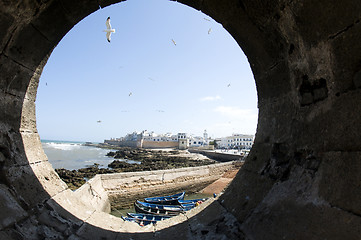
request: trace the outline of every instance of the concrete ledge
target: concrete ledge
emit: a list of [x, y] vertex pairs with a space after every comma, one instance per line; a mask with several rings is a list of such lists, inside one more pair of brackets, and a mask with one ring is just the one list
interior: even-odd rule
[[91, 209], [102, 211], [109, 213], [110, 211], [110, 204], [108, 199], [108, 195], [104, 188], [103, 188], [100, 175], [96, 175], [77, 190], [74, 192], [74, 196], [79, 199], [87, 206]]

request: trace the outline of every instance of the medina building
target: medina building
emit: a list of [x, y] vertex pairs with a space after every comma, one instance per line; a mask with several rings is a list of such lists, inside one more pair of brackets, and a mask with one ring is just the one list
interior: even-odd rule
[[218, 142], [218, 148], [230, 148], [247, 149], [251, 149], [253, 145], [254, 141], [254, 135], [236, 134], [232, 134], [232, 136], [222, 137]]

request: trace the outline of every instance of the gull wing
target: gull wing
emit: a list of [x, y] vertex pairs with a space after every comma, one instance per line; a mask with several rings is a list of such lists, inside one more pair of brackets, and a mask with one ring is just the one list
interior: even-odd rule
[[108, 41], [109, 43], [111, 39], [111, 32], [107, 32], [106, 35], [106, 37]]
[[106, 21], [106, 25], [107, 29], [111, 29], [110, 18], [109, 16]]

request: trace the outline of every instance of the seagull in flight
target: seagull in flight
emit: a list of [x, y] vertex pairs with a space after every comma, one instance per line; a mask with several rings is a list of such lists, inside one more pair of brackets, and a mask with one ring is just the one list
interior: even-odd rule
[[106, 25], [107, 29], [102, 31], [105, 32], [106, 32], [106, 37], [108, 41], [109, 43], [111, 39], [111, 34], [112, 32], [115, 33], [115, 29], [112, 29], [111, 26], [110, 21], [110, 17], [108, 17], [106, 21]]
[[227, 86], [228, 87], [232, 86], [231, 85], [230, 82]]
[[97, 123], [101, 123], [101, 120], [98, 120]]
[[208, 34], [210, 34], [212, 30], [212, 29], [211, 27], [208, 31]]
[[129, 95], [130, 97], [132, 94], [132, 92], [130, 92]]
[[175, 43], [174, 39], [171, 39], [174, 45], [176, 46], [176, 41]]

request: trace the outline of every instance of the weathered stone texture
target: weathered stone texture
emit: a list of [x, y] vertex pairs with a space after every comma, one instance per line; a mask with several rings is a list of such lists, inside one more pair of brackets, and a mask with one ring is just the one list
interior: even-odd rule
[[1, 210], [0, 221], [0, 230], [6, 227], [13, 225], [18, 221], [22, 220], [24, 218], [28, 215], [26, 211], [22, 208], [21, 207], [13, 197], [6, 186], [2, 184], [0, 184], [0, 206]]
[[361, 205], [359, 201], [361, 194], [361, 160], [360, 162], [361, 152], [328, 152], [323, 155], [323, 160], [320, 169], [322, 176], [319, 187], [321, 197], [330, 203], [331, 206], [341, 209], [356, 215], [357, 216], [361, 216]]
[[[67, 189], [52, 169], [42, 151], [36, 129], [35, 108], [36, 90], [41, 72], [52, 50], [66, 33], [81, 19], [98, 9], [122, 1], [116, 0], [49, 0], [7, 1], [1, 0], [0, 5], [0, 184], [0, 197], [4, 203], [15, 203], [6, 207], [8, 213], [0, 212], [1, 227], [0, 238], [17, 239], [102, 239], [185, 239], [361, 239], [360, 163], [361, 134], [361, 44], [360, 4], [354, 0], [337, 1], [333, 0], [312, 1], [278, 0], [182, 0], [178, 1], [205, 13], [223, 25], [234, 38], [247, 56], [255, 78], [258, 93], [259, 119], [255, 144], [244, 166], [223, 196], [199, 216], [168, 228], [140, 228], [131, 224], [127, 226], [103, 213], [87, 211], [84, 203]], [[239, 223], [232, 222], [233, 216]], [[138, 235], [134, 231], [144, 231]]]

